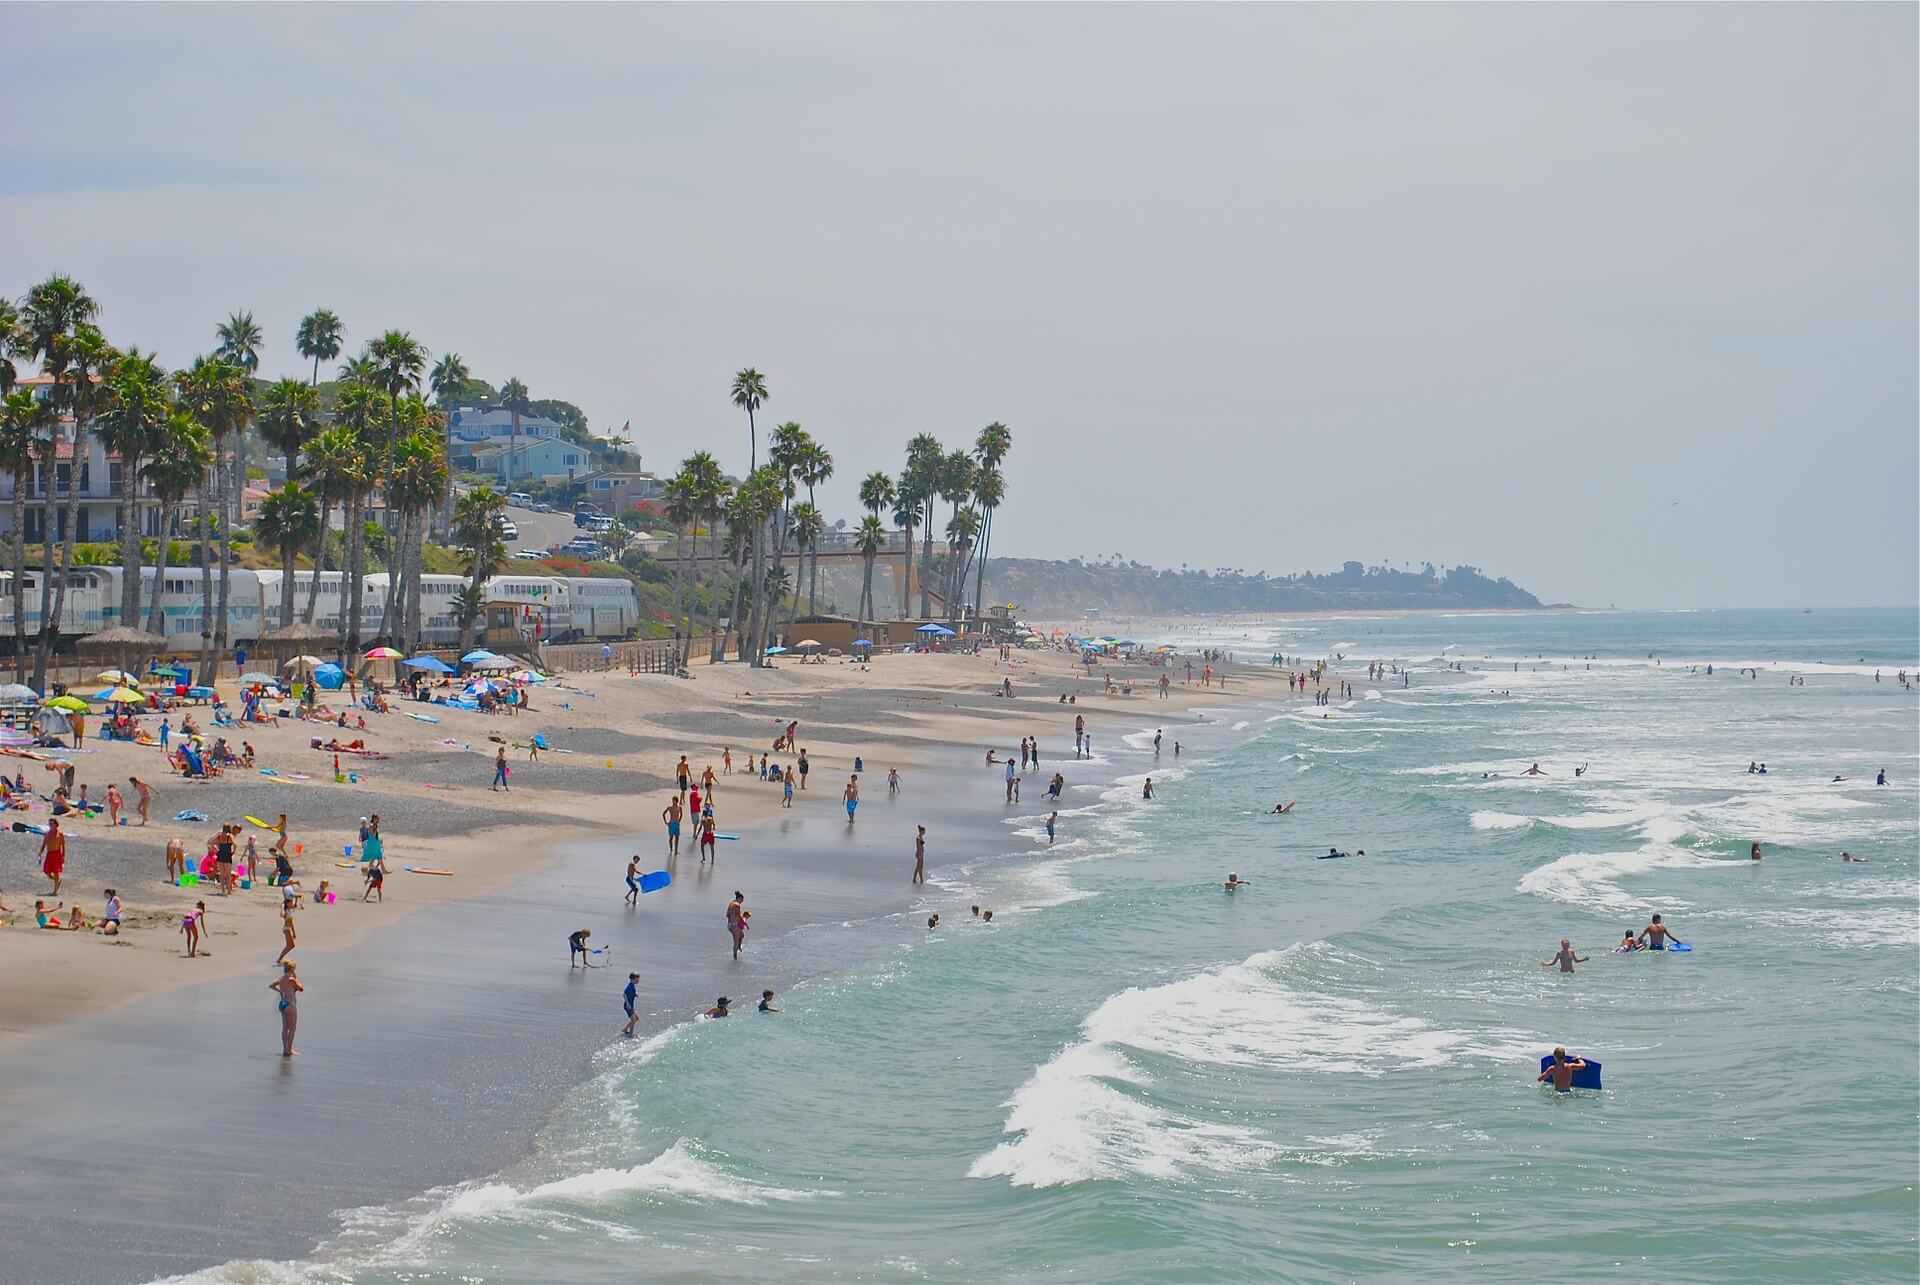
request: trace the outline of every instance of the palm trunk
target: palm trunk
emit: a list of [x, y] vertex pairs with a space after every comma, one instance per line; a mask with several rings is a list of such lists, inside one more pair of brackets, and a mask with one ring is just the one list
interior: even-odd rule
[[871, 552], [864, 557], [863, 576], [863, 584], [859, 609], [859, 621], [862, 626], [868, 625], [872, 618], [872, 588], [875, 563], [875, 557]]
[[210, 682], [217, 676], [229, 642], [230, 569], [230, 538], [232, 522], [229, 512], [234, 506], [232, 497], [226, 496], [226, 473], [216, 465], [216, 475], [220, 478], [222, 519], [219, 533], [220, 557], [218, 616], [214, 626], [214, 654], [212, 658], [212, 669], [204, 680]]
[[278, 624], [281, 629], [293, 624], [295, 592], [295, 574], [297, 562], [297, 549], [290, 544], [282, 549], [283, 570], [281, 588], [281, 601]]
[[138, 628], [140, 570], [143, 562], [137, 512], [138, 459], [123, 459], [121, 510], [122, 579], [119, 624], [129, 628]]
[[924, 619], [930, 615], [930, 600], [927, 587], [927, 578], [931, 570], [931, 529], [933, 513], [933, 499], [929, 494], [926, 509], [926, 521], [923, 527], [920, 566], [920, 589], [919, 616]]
[[902, 554], [903, 576], [903, 584], [898, 606], [901, 619], [906, 619], [911, 611], [915, 584], [916, 563], [914, 557], [914, 525], [910, 524], [904, 528], [905, 541]]
[[403, 610], [404, 576], [403, 571], [410, 523], [408, 515], [402, 513], [396, 523], [393, 517], [392, 501], [389, 495], [387, 507], [387, 529], [389, 533], [387, 566], [388, 584], [384, 603], [380, 634], [390, 643], [394, 641]]
[[328, 540], [331, 505], [323, 495], [320, 505], [320, 526], [313, 559], [314, 565], [304, 615], [304, 623], [311, 625], [315, 620], [318, 596]]
[[359, 603], [365, 566], [361, 557], [364, 534], [361, 516], [361, 497], [356, 495], [347, 500], [343, 549], [339, 628], [340, 650], [343, 655], [350, 649], [358, 651], [360, 623]]
[[[734, 581], [729, 619], [729, 627], [739, 638], [740, 659], [744, 660], [747, 642], [745, 625], [740, 616], [745, 571], [748, 560], [747, 550], [743, 546], [739, 555], [734, 558]], [[716, 620], [716, 644], [713, 660], [718, 661], [724, 658], [725, 633], [719, 631]]]
[[976, 589], [975, 593], [976, 611], [984, 613], [984, 578], [990, 545], [993, 516], [993, 509], [987, 507], [983, 512], [983, 528], [979, 543], [979, 560], [976, 575]]
[[39, 654], [36, 658], [36, 688], [42, 685], [58, 633], [67, 594], [68, 569], [72, 568], [77, 532], [77, 516], [80, 494], [81, 469], [87, 457], [88, 437], [85, 425], [87, 411], [76, 395], [74, 446], [64, 510], [66, 528], [62, 539], [61, 574], [54, 590], [50, 611], [43, 619]]
[[763, 605], [765, 594], [765, 561], [764, 552], [770, 523], [764, 523], [754, 533], [751, 579], [748, 587], [750, 596], [749, 629], [742, 642], [743, 658], [753, 667], [759, 667], [765, 662], [761, 634], [765, 616]]
[[203, 677], [211, 653], [213, 605], [212, 586], [212, 533], [216, 515], [207, 492], [207, 481], [203, 479], [200, 490], [199, 510], [202, 613], [200, 637], [201, 639], [197, 679]]
[[169, 560], [170, 533], [175, 516], [175, 508], [169, 504], [163, 504], [161, 510], [156, 561], [156, 573], [150, 590], [146, 628], [148, 632], [165, 636], [162, 629], [163, 619], [160, 599], [165, 570]]
[[12, 599], [14, 623], [15, 682], [24, 682], [26, 677], [25, 566], [25, 545], [24, 522], [26, 510], [26, 492], [30, 483], [31, 471], [15, 473], [12, 501]]

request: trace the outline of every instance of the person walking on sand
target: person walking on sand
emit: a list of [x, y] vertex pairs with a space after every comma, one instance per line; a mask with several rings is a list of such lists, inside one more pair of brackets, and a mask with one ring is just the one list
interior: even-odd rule
[[49, 819], [39, 850], [43, 873], [52, 881], [52, 895], [59, 896], [67, 855], [66, 838], [57, 819]]
[[[810, 770], [810, 766], [806, 750], [801, 748], [798, 752], [797, 762], [798, 782], [800, 790], [805, 790], [807, 776]], [[791, 742], [791, 731], [788, 738]]]
[[1588, 957], [1578, 956], [1570, 946], [1570, 939], [1562, 939], [1559, 949], [1551, 960], [1541, 962], [1541, 967], [1552, 967], [1557, 964], [1561, 972], [1570, 974], [1574, 972], [1574, 964], [1588, 962]]
[[293, 912], [299, 903], [296, 899], [283, 898], [282, 904], [283, 934], [283, 947], [275, 963], [284, 962], [286, 957], [296, 947], [296, 932]]
[[640, 856], [636, 854], [629, 859], [625, 877], [627, 888], [627, 892], [624, 899], [629, 906], [637, 906], [637, 898], [640, 892], [639, 875]]
[[722, 762], [723, 768], [723, 775], [733, 775], [733, 762], [730, 749], [730, 746], [723, 746]]
[[732, 945], [732, 958], [738, 960], [744, 941], [748, 913], [743, 906], [744, 894], [736, 890], [725, 911], [728, 930]]
[[890, 768], [887, 779], [889, 796], [897, 796], [900, 792], [900, 778], [897, 768]]
[[494, 765], [494, 772], [491, 787], [492, 791], [511, 790], [507, 783], [510, 770], [507, 762], [506, 748], [503, 744], [497, 749]]
[[692, 775], [691, 768], [687, 756], [682, 754], [676, 766], [675, 773], [679, 794], [685, 796], [691, 785]]
[[149, 811], [152, 800], [152, 787], [140, 778], [129, 775], [129, 782], [135, 790], [137, 795], [137, 810], [142, 827], [147, 825], [149, 820]]
[[121, 823], [120, 812], [124, 801], [116, 783], [109, 783], [105, 795], [110, 826], [118, 827]]
[[375, 853], [366, 863], [364, 870], [366, 888], [363, 894], [363, 903], [370, 900], [384, 901], [383, 889], [386, 868], [383, 854]]
[[663, 810], [662, 817], [666, 830], [667, 849], [670, 858], [677, 857], [679, 851], [683, 813], [681, 799], [676, 795]]
[[278, 1006], [281, 1020], [282, 1058], [288, 1058], [298, 1056], [293, 1047], [298, 1021], [298, 996], [305, 989], [297, 977], [297, 964], [290, 960], [283, 960], [280, 964], [282, 975], [269, 984], [268, 989], [275, 991], [279, 995]]
[[717, 865], [716, 824], [709, 805], [708, 811], [702, 815], [698, 842], [700, 863], [704, 865], [710, 862]]
[[782, 787], [782, 798], [781, 807], [791, 809], [795, 785], [793, 771], [789, 766], [780, 776]]
[[857, 776], [852, 776], [843, 791], [843, 800], [849, 826], [854, 824], [859, 797]]
[[917, 828], [915, 847], [915, 862], [911, 882], [924, 884], [925, 880], [926, 827], [920, 824]]

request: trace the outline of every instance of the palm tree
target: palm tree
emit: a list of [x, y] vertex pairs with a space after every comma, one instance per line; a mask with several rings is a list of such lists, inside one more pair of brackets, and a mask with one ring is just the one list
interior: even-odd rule
[[[858, 495], [861, 505], [876, 519], [896, 501], [896, 490], [892, 480], [885, 472], [875, 471], [866, 476], [858, 486]], [[873, 603], [871, 591], [871, 565], [868, 570], [867, 587], [863, 595], [863, 620], [871, 620]], [[884, 536], [881, 545], [875, 548], [876, 555], [884, 544]]]
[[330, 510], [333, 503], [344, 502], [358, 484], [358, 474], [363, 466], [363, 452], [354, 429], [336, 425], [324, 431], [312, 442], [306, 459], [309, 482], [317, 497], [320, 519], [313, 556], [314, 569], [303, 619], [309, 625], [314, 624], [330, 523]]
[[[448, 353], [436, 362], [428, 379], [436, 404], [445, 417], [450, 430], [452, 418], [471, 376], [469, 368], [458, 353]], [[444, 488], [440, 501], [441, 510], [440, 525], [443, 530], [450, 527], [452, 519], [452, 490], [450, 485]], [[450, 436], [443, 451], [443, 466], [451, 455]], [[451, 482], [451, 469], [447, 468], [448, 481]]]
[[342, 390], [336, 402], [336, 424], [350, 431], [350, 449], [357, 457], [357, 462], [344, 476], [346, 488], [340, 495], [345, 511], [345, 520], [341, 598], [341, 646], [357, 657], [363, 622], [363, 602], [366, 571], [366, 501], [380, 481], [379, 423], [390, 418], [389, 399], [378, 387], [358, 383]]
[[869, 513], [862, 520], [856, 534], [856, 545], [864, 559], [860, 620], [863, 626], [869, 626], [874, 617], [872, 588], [874, 570], [877, 557], [884, 547], [887, 539], [887, 527], [875, 513]]
[[[15, 349], [40, 362], [42, 372], [52, 380], [48, 403], [56, 415], [63, 411], [75, 419], [74, 449], [69, 468], [69, 501], [65, 517], [68, 535], [72, 536], [77, 517], [79, 471], [83, 462], [88, 407], [94, 373], [103, 362], [105, 345], [92, 323], [99, 313], [99, 304], [76, 279], [57, 274], [29, 289], [20, 308]], [[41, 590], [41, 636], [35, 663], [35, 686], [40, 686], [51, 650], [54, 602], [64, 605], [65, 575], [57, 591], [52, 586], [54, 528], [51, 519], [57, 476], [57, 425], [51, 430], [42, 467], [44, 574]], [[71, 557], [70, 541], [65, 553]]]
[[678, 544], [674, 582], [674, 629], [676, 668], [686, 664], [686, 643], [691, 637], [691, 623], [685, 616], [685, 602], [689, 560], [686, 546], [689, 529], [694, 530], [697, 543], [698, 499], [695, 482], [691, 475], [690, 461], [683, 461], [681, 470], [664, 484], [665, 513], [675, 527]]
[[956, 511], [947, 524], [946, 533], [950, 552], [949, 603], [951, 616], [953, 612], [953, 601], [964, 596], [964, 588], [966, 564], [980, 531], [980, 517], [972, 508], [963, 508]]
[[19, 389], [6, 393], [0, 408], [0, 467], [10, 473], [13, 481], [10, 543], [14, 632], [15, 682], [24, 681], [26, 670], [25, 523], [26, 500], [37, 459], [58, 420], [52, 407], [29, 390]]
[[370, 354], [364, 353], [359, 356], [350, 358], [339, 367], [337, 373], [338, 382], [345, 384], [359, 384], [379, 388], [380, 380], [379, 364]]
[[213, 459], [210, 437], [204, 425], [188, 412], [176, 409], [161, 428], [161, 443], [143, 471], [161, 505], [155, 562], [156, 573], [150, 591], [147, 632], [162, 634], [160, 595], [169, 556], [171, 533], [181, 505], [203, 483]]
[[[974, 466], [972, 456], [963, 450], [956, 450], [943, 456], [938, 465], [937, 494], [952, 505], [947, 527], [950, 533], [961, 512], [963, 504], [972, 498]], [[949, 564], [942, 592], [947, 601], [948, 620], [955, 620], [964, 610], [962, 584], [958, 582], [962, 573], [956, 547], [949, 534]]]
[[[834, 472], [834, 461], [830, 452], [819, 442], [809, 442], [802, 452], [798, 474], [800, 482], [807, 488], [808, 503], [818, 519], [819, 511], [815, 502], [815, 487], [830, 479]], [[818, 555], [816, 531], [815, 538], [806, 543], [810, 552], [808, 586], [808, 606], [810, 615], [816, 614]]]
[[729, 392], [733, 404], [747, 413], [749, 421], [750, 457], [749, 473], [757, 468], [757, 434], [754, 422], [755, 412], [767, 401], [768, 393], [764, 377], [754, 368], [749, 367], [736, 372]]
[[397, 621], [385, 630], [389, 637], [403, 640], [398, 644], [409, 649], [419, 640], [421, 609], [421, 572], [423, 568], [427, 516], [443, 496], [446, 482], [445, 458], [436, 411], [421, 404], [413, 416], [418, 425], [398, 446], [391, 501], [402, 519], [400, 529], [402, 544], [398, 559], [402, 584]]
[[984, 604], [984, 581], [990, 549], [994, 514], [1004, 499], [1004, 478], [1000, 468], [1011, 448], [1011, 433], [1004, 424], [996, 421], [982, 429], [975, 442], [975, 454], [980, 466], [975, 489], [975, 499], [984, 516], [984, 529], [977, 574], [975, 600], [977, 605]]
[[280, 551], [282, 565], [280, 619], [281, 628], [292, 623], [297, 550], [312, 541], [319, 528], [320, 520], [315, 495], [295, 482], [289, 481], [268, 493], [263, 501], [256, 527], [257, 538]]
[[[264, 341], [262, 331], [249, 312], [237, 312], [216, 327], [216, 354], [239, 367], [245, 372], [249, 401], [254, 395], [253, 385], [259, 366], [259, 350]], [[247, 427], [252, 415], [250, 409], [248, 416], [239, 424], [234, 440], [233, 469], [234, 478], [229, 498], [229, 508], [223, 512], [223, 527], [240, 526], [239, 515], [244, 512], [244, 494], [246, 486]], [[224, 652], [226, 642], [227, 616], [227, 568], [222, 564], [221, 618], [217, 632], [217, 646]]]
[[912, 610], [912, 597], [915, 578], [914, 533], [919, 520], [918, 501], [907, 493], [906, 486], [908, 479], [904, 474], [895, 490], [895, 506], [891, 515], [892, 523], [903, 531], [902, 567], [903, 579], [899, 594], [899, 618], [906, 619]]
[[511, 413], [509, 451], [507, 455], [506, 481], [510, 489], [514, 478], [519, 433], [522, 414], [529, 412], [531, 407], [530, 393], [526, 385], [517, 378], [510, 378], [500, 387], [500, 404]]
[[[791, 511], [790, 522], [796, 548], [800, 552], [812, 551], [815, 555], [814, 568], [817, 573], [817, 543], [824, 529], [824, 522], [820, 509], [809, 499], [794, 505]], [[797, 612], [799, 598], [797, 573], [788, 622], [790, 631]], [[810, 615], [814, 614], [814, 591], [810, 584], [808, 594]]]
[[[211, 440], [214, 462], [210, 472], [214, 488], [210, 501], [203, 481], [200, 514], [202, 588], [201, 669], [208, 669], [217, 651], [224, 651], [230, 570], [230, 529], [225, 517], [224, 487], [227, 474], [224, 464], [225, 445], [230, 435], [244, 426], [250, 407], [248, 380], [242, 368], [218, 356], [201, 356], [175, 378], [180, 406], [206, 427]], [[217, 525], [220, 539], [220, 563], [219, 620], [214, 620], [211, 537]]]
[[10, 301], [0, 297], [0, 398], [13, 391], [17, 381], [17, 369], [12, 359], [16, 354], [25, 352], [26, 335], [20, 310]]
[[[758, 468], [744, 480], [734, 492], [728, 516], [730, 532], [737, 550], [735, 559], [743, 565], [750, 553], [753, 573], [744, 582], [736, 578], [732, 619], [739, 634], [741, 658], [756, 668], [764, 664], [764, 655], [758, 643], [766, 578], [764, 553], [768, 528], [781, 503], [781, 479], [776, 468], [770, 465]], [[744, 628], [740, 624], [739, 599], [743, 587], [752, 595], [748, 619]]]
[[262, 393], [257, 426], [270, 445], [281, 451], [286, 462], [286, 480], [293, 481], [300, 477], [300, 453], [321, 428], [321, 397], [316, 388], [301, 384], [295, 379], [282, 379], [268, 386]]
[[296, 333], [296, 346], [298, 351], [313, 362], [312, 385], [317, 386], [319, 365], [323, 361], [332, 362], [342, 351], [345, 329], [339, 317], [330, 310], [321, 307], [300, 320]]
[[[920, 595], [919, 614], [923, 618], [931, 614], [926, 578], [931, 566], [932, 508], [938, 488], [944, 449], [934, 436], [922, 433], [912, 438], [907, 445], [907, 458], [898, 489], [901, 503], [913, 506], [916, 515], [914, 524], [923, 528], [923, 542], [919, 566]], [[908, 540], [910, 546], [912, 537], [909, 527]], [[911, 590], [912, 577], [907, 587]]]
[[[784, 554], [790, 521], [791, 504], [797, 494], [797, 474], [806, 451], [813, 440], [799, 424], [790, 421], [775, 428], [770, 441], [770, 468], [775, 471], [778, 496], [778, 528], [773, 541], [773, 568], [778, 571], [784, 568]], [[756, 613], [756, 647], [763, 647], [772, 643], [771, 635], [777, 626], [779, 600], [773, 598], [771, 620], [764, 620]]]
[[[718, 564], [719, 525], [732, 494], [732, 486], [711, 453], [700, 450], [683, 461], [683, 472], [689, 477], [692, 500], [698, 521], [707, 528], [709, 539], [709, 557]], [[717, 591], [710, 586], [708, 592], [711, 630], [713, 634], [709, 663], [716, 663], [723, 657], [724, 639], [719, 633], [719, 600]], [[696, 535], [694, 589], [698, 592], [698, 543]], [[692, 653], [689, 639], [688, 659]]]
[[143, 462], [161, 449], [164, 426], [175, 412], [169, 376], [151, 356], [130, 350], [117, 364], [107, 385], [97, 429], [109, 452], [119, 457], [121, 466], [120, 527], [122, 579], [118, 621], [127, 628], [136, 628], [139, 617], [139, 594], [142, 559], [138, 515], [138, 483]]
[[[377, 373], [374, 383], [386, 393], [388, 400], [389, 422], [385, 448], [385, 468], [381, 475], [383, 488], [390, 485], [400, 431], [398, 417], [403, 394], [417, 390], [426, 365], [427, 351], [405, 331], [391, 330], [369, 342], [366, 355], [373, 360]], [[383, 525], [391, 532], [393, 511], [390, 502], [383, 510]]]
[[[504, 561], [505, 549], [498, 533], [497, 520], [506, 510], [505, 495], [484, 484], [463, 493], [456, 501], [452, 535], [470, 554], [469, 598], [484, 604], [482, 584]], [[481, 629], [476, 629], [472, 640], [477, 646], [483, 636]], [[474, 622], [484, 622], [484, 611], [476, 611]]]

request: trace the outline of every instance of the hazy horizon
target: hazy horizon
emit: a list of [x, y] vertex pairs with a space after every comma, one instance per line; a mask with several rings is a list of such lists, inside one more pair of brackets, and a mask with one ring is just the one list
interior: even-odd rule
[[1913, 6], [166, 7], [13, 5], [0, 175], [0, 292], [14, 297], [54, 271], [77, 275], [101, 301], [107, 337], [186, 364], [230, 311], [251, 310], [267, 333], [261, 374], [306, 374], [292, 330], [316, 306], [341, 314], [351, 347], [389, 327], [465, 358], [477, 376], [579, 403], [599, 433], [629, 422], [648, 467], [664, 472], [701, 447], [744, 472], [747, 427], [725, 395], [735, 369], [757, 366], [772, 390], [760, 428], [796, 419], [833, 451], [839, 472], [820, 497], [830, 519], [855, 517], [854, 485], [923, 430], [956, 447], [996, 419], [1015, 434], [995, 555], [1130, 558], [1160, 566], [1330, 571], [1345, 561], [1471, 564], [1552, 600], [1592, 607], [1911, 607], [1920, 597], [1919, 19]]

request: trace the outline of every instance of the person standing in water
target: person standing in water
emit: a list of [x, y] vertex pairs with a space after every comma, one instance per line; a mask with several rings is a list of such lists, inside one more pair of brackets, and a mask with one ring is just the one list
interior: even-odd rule
[[677, 794], [662, 811], [662, 818], [666, 828], [667, 847], [670, 858], [677, 857], [680, 841], [683, 813], [683, 806]]
[[294, 961], [288, 960], [281, 963], [282, 975], [269, 984], [268, 989], [279, 993], [278, 1006], [281, 1019], [282, 1057], [287, 1058], [298, 1056], [293, 1047], [298, 1020], [298, 996], [304, 989], [297, 977], [297, 966]]
[[625, 1037], [632, 1038], [638, 1020], [637, 1007], [637, 981], [639, 976], [638, 972], [631, 972], [623, 990], [623, 1005], [627, 1020], [622, 1032]]
[[1552, 959], [1542, 962], [1541, 967], [1553, 967], [1556, 963], [1562, 973], [1574, 973], [1574, 964], [1589, 962], [1589, 957], [1578, 956], [1570, 946], [1570, 939], [1562, 939], [1559, 950]]
[[852, 826], [855, 822], [855, 815], [859, 802], [858, 780], [857, 775], [851, 777], [843, 790], [843, 800], [847, 816], [848, 825]]
[[1150, 800], [1154, 798], [1153, 783], [1151, 777], [1147, 777], [1143, 785], [1142, 794], [1142, 800]]
[[732, 958], [738, 960], [744, 941], [748, 913], [743, 906], [744, 896], [742, 892], [736, 891], [725, 912], [728, 930], [732, 945]]
[[636, 854], [629, 859], [625, 877], [627, 886], [625, 901], [629, 906], [637, 906], [637, 898], [640, 891], [639, 876], [640, 856]]
[[1046, 832], [1049, 846], [1055, 842], [1058, 812], [1054, 811], [1049, 816], [1045, 824]]
[[924, 867], [926, 844], [926, 828], [923, 824], [917, 827], [917, 834], [915, 844], [915, 862], [911, 882], [916, 883], [925, 883], [925, 877]]
[[1588, 1065], [1582, 1058], [1570, 1058], [1563, 1047], [1556, 1047], [1553, 1051], [1553, 1062], [1537, 1076], [1537, 1082], [1551, 1082], [1555, 1091], [1561, 1093], [1571, 1093], [1573, 1072], [1583, 1069]]

